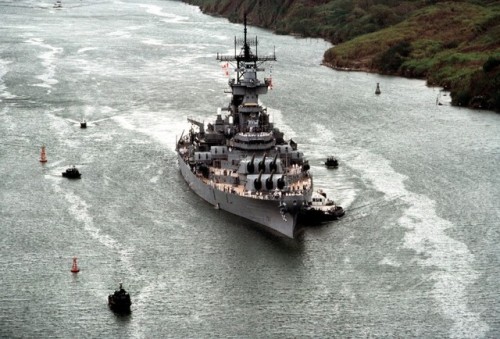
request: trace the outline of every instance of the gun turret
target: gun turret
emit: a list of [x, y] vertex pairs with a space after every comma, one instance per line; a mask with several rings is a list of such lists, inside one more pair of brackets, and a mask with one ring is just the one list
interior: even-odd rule
[[277, 181], [277, 188], [281, 190], [285, 187], [285, 181], [283, 177], [280, 177]]
[[273, 161], [270, 163], [269, 167], [271, 172], [277, 172], [277, 163], [278, 153], [276, 153], [276, 154]]
[[264, 171], [260, 171], [258, 178], [254, 180], [254, 188], [258, 191], [262, 189], [262, 183], [261, 179], [263, 172]]
[[273, 176], [275, 172], [274, 169], [271, 173], [270, 178], [269, 176], [266, 180], [266, 189], [268, 190], [272, 190], [273, 188]]
[[258, 170], [262, 172], [265, 171], [265, 163], [266, 155], [268, 154], [264, 153], [264, 155], [262, 161], [259, 162], [258, 166]]
[[255, 171], [254, 161], [255, 157], [255, 152], [252, 157], [250, 162], [247, 165], [247, 171], [249, 174], [253, 174]]

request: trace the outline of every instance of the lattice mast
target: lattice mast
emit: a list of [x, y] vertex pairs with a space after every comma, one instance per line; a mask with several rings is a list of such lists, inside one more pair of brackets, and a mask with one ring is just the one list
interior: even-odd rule
[[[235, 38], [234, 41], [234, 56], [230, 56], [217, 53], [217, 60], [223, 62], [232, 62], [236, 61], [236, 66], [237, 80], [240, 80], [245, 68], [241, 64], [248, 65], [249, 63], [253, 63], [253, 68], [257, 71], [263, 71], [263, 69], [259, 69], [257, 63], [261, 64], [268, 61], [276, 61], [275, 51], [273, 51], [273, 55], [269, 56], [261, 57], [258, 56], [258, 40], [256, 36], [255, 39], [249, 40], [247, 37], [247, 18], [245, 13], [244, 20], [244, 35], [243, 40]], [[237, 54], [237, 49], [238, 45], [242, 45], [241, 49], [240, 54]], [[255, 53], [254, 55], [251, 49], [251, 46], [255, 46]]]

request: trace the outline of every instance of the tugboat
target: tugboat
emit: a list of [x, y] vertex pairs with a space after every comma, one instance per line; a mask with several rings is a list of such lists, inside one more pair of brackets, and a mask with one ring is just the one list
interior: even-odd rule
[[86, 120], [82, 120], [80, 123], [80, 127], [83, 128], [87, 128], [87, 124]]
[[108, 295], [108, 304], [110, 308], [114, 311], [118, 313], [130, 313], [131, 299], [129, 293], [124, 290], [121, 282], [119, 285], [119, 290], [117, 290], [112, 294]]
[[338, 167], [338, 160], [333, 156], [328, 156], [326, 161], [325, 162], [326, 167], [330, 168], [334, 168]]
[[56, 1], [53, 6], [53, 8], [62, 8], [62, 1], [60, 0], [56, 0]]
[[278, 235], [293, 238], [298, 234], [297, 220], [301, 210], [309, 205], [313, 192], [313, 177], [310, 171], [310, 165], [294, 141], [285, 139], [284, 134], [272, 123], [267, 109], [260, 104], [259, 95], [265, 95], [272, 84], [272, 78], [259, 79], [256, 73], [264, 71], [263, 65], [267, 62], [276, 61], [275, 53], [264, 57], [257, 55], [258, 39], [247, 39], [247, 21], [244, 17], [244, 39], [234, 39], [234, 55], [217, 55], [217, 59], [226, 70], [234, 69], [234, 77], [229, 80], [231, 99], [227, 107], [218, 110], [215, 121], [207, 124], [188, 117], [191, 127], [186, 136], [183, 132], [177, 142], [176, 147], [180, 172], [191, 189], [204, 200], [220, 209], [248, 219]]
[[62, 176], [71, 179], [79, 179], [81, 178], [81, 174], [75, 166], [69, 168], [67, 168], [65, 172], [62, 172]]
[[304, 224], [311, 225], [315, 225], [330, 221], [336, 220], [342, 217], [345, 213], [344, 209], [340, 206], [336, 205], [334, 201], [327, 198], [326, 193], [320, 189], [314, 193], [311, 200], [308, 205], [301, 209], [299, 217], [300, 222]]

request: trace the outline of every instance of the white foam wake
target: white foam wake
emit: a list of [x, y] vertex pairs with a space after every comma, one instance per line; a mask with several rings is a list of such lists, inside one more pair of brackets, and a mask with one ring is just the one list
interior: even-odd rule
[[77, 54], [79, 54], [84, 53], [88, 51], [96, 50], [99, 48], [95, 47], [86, 47], [78, 49]]
[[12, 94], [6, 90], [7, 88], [3, 79], [3, 78], [8, 72], [8, 67], [7, 67], [11, 62], [0, 59], [0, 102], [2, 102], [2, 98], [9, 99], [17, 98], [15, 97], [17, 96]]
[[135, 110], [132, 114], [125, 116], [116, 116], [112, 118], [115, 121], [124, 129], [135, 131], [150, 136], [155, 140], [173, 151], [175, 150], [176, 139], [180, 137], [183, 129], [187, 131], [189, 127], [185, 118], [180, 118], [177, 111], [171, 110], [166, 107], [164, 112], [153, 112], [146, 109], [142, 110]]
[[25, 42], [49, 50], [38, 55], [38, 58], [42, 59], [42, 64], [45, 68], [45, 72], [42, 74], [35, 77], [43, 82], [42, 83], [34, 84], [34, 86], [48, 88], [50, 93], [50, 88], [59, 82], [54, 78], [55, 74], [55, 62], [57, 54], [61, 54], [63, 52], [63, 48], [55, 47], [45, 43], [43, 39], [36, 38], [32, 38], [25, 41]]
[[169, 23], [177, 23], [188, 20], [188, 19], [189, 18], [178, 15], [171, 13], [167, 13], [163, 12], [163, 8], [159, 6], [154, 5], [150, 5], [143, 4], [139, 5], [141, 8], [145, 8], [147, 13], [166, 18], [162, 21]]
[[446, 234], [446, 230], [455, 226], [450, 222], [436, 215], [435, 202], [428, 197], [424, 195], [411, 192], [406, 189], [404, 183], [407, 177], [394, 171], [388, 160], [364, 150], [357, 150], [358, 155], [348, 164], [362, 173], [362, 179], [379, 191], [385, 193], [385, 199], [390, 200], [397, 198], [406, 203], [409, 207], [404, 211], [404, 215], [399, 219], [398, 224], [408, 230], [405, 236], [405, 246], [416, 251], [423, 259], [418, 259], [421, 265], [436, 268], [431, 278], [434, 282], [433, 297], [438, 301], [444, 316], [454, 322], [450, 331], [450, 337], [476, 337], [484, 335], [488, 330], [488, 325], [480, 319], [480, 315], [467, 308], [468, 302], [466, 288], [478, 278], [477, 272], [472, 267], [474, 257], [465, 244], [450, 237]]
[[[446, 230], [455, 226], [449, 221], [441, 218], [436, 214], [435, 202], [425, 195], [414, 193], [406, 189], [404, 182], [408, 177], [395, 171], [391, 166], [389, 160], [363, 149], [351, 149], [343, 154], [348, 159], [348, 166], [361, 173], [361, 179], [368, 185], [385, 194], [384, 198], [388, 201], [398, 199], [408, 206], [403, 215], [398, 221], [398, 225], [407, 229], [404, 246], [414, 250], [424, 259], [419, 259], [419, 263], [424, 266], [430, 266], [436, 269], [431, 278], [435, 281], [433, 296], [439, 303], [443, 315], [454, 323], [450, 331], [450, 337], [476, 337], [484, 335], [488, 330], [488, 325], [480, 319], [480, 315], [467, 308], [468, 301], [466, 291], [467, 287], [478, 278], [477, 272], [472, 268], [474, 257], [465, 244], [450, 237], [446, 234]], [[332, 132], [320, 125], [314, 124], [315, 131], [313, 143], [322, 144], [333, 143], [334, 136]], [[402, 265], [393, 257], [389, 256], [380, 263], [396, 266]]]
[[98, 241], [107, 248], [118, 253], [121, 261], [126, 269], [132, 274], [136, 274], [136, 272], [132, 262], [133, 247], [129, 246], [125, 247], [109, 235], [103, 233], [102, 230], [95, 226], [93, 218], [89, 212], [87, 203], [83, 199], [72, 192], [63, 190], [57, 182], [53, 189], [58, 193], [64, 196], [71, 205], [69, 209], [70, 214], [75, 218], [75, 220], [83, 224], [85, 231], [89, 233], [91, 237]]

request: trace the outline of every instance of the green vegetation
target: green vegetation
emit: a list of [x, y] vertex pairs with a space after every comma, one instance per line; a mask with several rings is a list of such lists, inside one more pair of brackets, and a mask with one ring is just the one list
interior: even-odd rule
[[324, 53], [324, 63], [329, 66], [342, 69], [353, 69], [427, 79], [429, 85], [441, 86], [450, 90], [453, 104], [500, 111], [500, 1], [484, 0], [456, 1], [422, 0], [404, 1], [386, 0], [243, 0], [238, 2], [230, 0], [184, 0], [201, 7], [204, 12], [226, 16], [233, 21], [241, 21], [244, 13], [248, 13], [249, 23], [272, 29], [281, 34], [295, 34], [308, 37], [322, 37], [337, 45]]
[[480, 108], [485, 108], [500, 111], [499, 99], [500, 95], [500, 66], [500, 6], [483, 6], [462, 2], [444, 2], [425, 7], [414, 12], [407, 20], [379, 31], [355, 38], [326, 51], [324, 61], [333, 67], [363, 69], [368, 71], [422, 78], [426, 78], [429, 85], [438, 85], [451, 90], [452, 104]]

